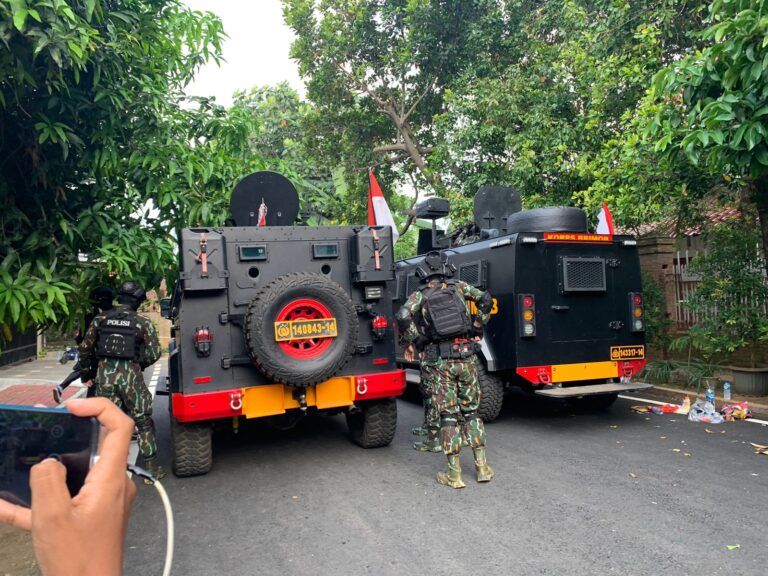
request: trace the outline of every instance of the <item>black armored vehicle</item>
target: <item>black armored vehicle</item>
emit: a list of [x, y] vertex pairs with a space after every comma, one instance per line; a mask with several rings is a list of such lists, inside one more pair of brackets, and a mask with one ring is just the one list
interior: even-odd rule
[[[586, 408], [598, 409], [610, 406], [621, 392], [646, 388], [650, 385], [632, 380], [645, 364], [645, 320], [640, 268], [635, 238], [629, 236], [588, 233], [586, 213], [577, 208], [557, 207], [522, 210], [518, 194], [509, 187], [483, 187], [474, 198], [474, 221], [446, 235], [436, 229], [435, 220], [449, 215], [448, 201], [434, 197], [416, 206], [416, 218], [432, 219], [432, 230], [420, 230], [418, 256], [396, 262], [397, 289], [395, 311], [420, 284], [415, 272], [425, 253], [433, 249], [447, 251], [456, 270], [455, 277], [491, 293], [494, 306], [481, 343], [480, 362], [481, 405], [479, 411], [484, 420], [491, 421], [499, 415], [506, 389], [514, 385], [543, 396], [568, 399]], [[406, 363], [399, 348], [398, 363], [405, 368], [417, 369], [416, 365]], [[409, 370], [409, 381], [419, 379], [415, 370]]]
[[345, 413], [353, 441], [366, 448], [389, 445], [395, 433], [397, 414], [395, 399], [405, 388], [405, 372], [396, 366], [392, 305], [394, 282], [392, 235], [389, 227], [365, 226], [310, 227], [294, 225], [299, 209], [298, 194], [288, 179], [274, 172], [256, 172], [239, 182], [231, 197], [232, 226], [216, 228], [188, 228], [181, 231], [179, 243], [179, 277], [165, 314], [172, 320], [168, 387], [173, 449], [173, 470], [179, 477], [207, 473], [212, 465], [211, 435], [213, 424], [237, 426], [241, 418], [269, 418], [281, 427], [292, 426], [308, 412]]

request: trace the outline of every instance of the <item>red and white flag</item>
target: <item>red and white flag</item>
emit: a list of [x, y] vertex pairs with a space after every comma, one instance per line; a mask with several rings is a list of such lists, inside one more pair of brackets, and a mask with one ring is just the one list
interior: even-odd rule
[[608, 207], [604, 201], [602, 204], [602, 208], [598, 216], [598, 224], [596, 232], [598, 234], [605, 234], [614, 235], [614, 228], [612, 216]]
[[263, 198], [260, 205], [258, 211], [257, 226], [266, 226], [266, 218], [268, 210]]
[[368, 215], [368, 225], [389, 225], [392, 230], [393, 243], [396, 242], [399, 236], [394, 219], [372, 170], [373, 169], [369, 169]]

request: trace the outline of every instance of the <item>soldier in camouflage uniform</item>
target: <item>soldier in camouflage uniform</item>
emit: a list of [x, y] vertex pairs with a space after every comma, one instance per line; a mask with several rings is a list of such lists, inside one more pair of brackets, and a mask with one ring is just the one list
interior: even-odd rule
[[139, 450], [144, 459], [147, 470], [157, 478], [164, 477], [164, 472], [155, 460], [157, 450], [152, 412], [152, 396], [143, 380], [143, 370], [158, 360], [162, 352], [156, 330], [151, 321], [137, 314], [138, 307], [145, 298], [145, 290], [135, 281], [127, 281], [120, 287], [117, 298], [119, 304], [111, 310], [97, 315], [91, 323], [79, 348], [83, 382], [90, 386], [93, 379], [98, 395], [108, 398], [119, 407], [127, 410], [135, 422], [138, 434]]
[[[464, 488], [459, 457], [462, 435], [459, 426], [459, 416], [463, 415], [465, 436], [469, 438], [474, 454], [478, 482], [489, 482], [494, 474], [486, 460], [486, 436], [483, 423], [477, 412], [480, 400], [479, 379], [475, 354], [476, 342], [482, 334], [482, 326], [489, 321], [492, 302], [490, 295], [462, 281], [448, 281], [446, 277], [452, 275], [453, 269], [439, 252], [430, 252], [425, 258], [423, 265], [417, 272], [425, 286], [411, 294], [397, 315], [401, 337], [408, 345], [405, 351], [405, 359], [412, 362], [418, 352], [422, 376], [433, 391], [433, 399], [440, 413], [440, 434], [443, 450], [448, 460], [448, 470], [437, 474], [437, 482], [455, 488]], [[450, 294], [451, 290], [461, 298], [453, 311], [446, 313], [450, 305], [442, 306], [434, 296], [438, 291]], [[478, 315], [470, 319], [465, 300], [472, 300], [477, 303]], [[445, 338], [447, 325], [457, 336]], [[446, 296], [444, 302], [450, 302], [451, 298]], [[438, 313], [438, 306], [443, 307], [443, 311]]]

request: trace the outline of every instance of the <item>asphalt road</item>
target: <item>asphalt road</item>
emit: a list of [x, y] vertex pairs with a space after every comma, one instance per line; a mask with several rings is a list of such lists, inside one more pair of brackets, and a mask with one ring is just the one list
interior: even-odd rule
[[[755, 454], [749, 442], [768, 444], [768, 427], [745, 422], [711, 425], [689, 423], [683, 416], [633, 414], [630, 401], [620, 399], [612, 408], [600, 414], [577, 414], [546, 402], [516, 395], [508, 399], [498, 420], [488, 426], [489, 462], [497, 473], [491, 484], [475, 484], [470, 450], [463, 451], [466, 489], [456, 491], [434, 483], [435, 473], [445, 465], [443, 455], [414, 452], [410, 429], [421, 422], [421, 407], [406, 401], [398, 401], [398, 432], [391, 447], [365, 451], [349, 441], [343, 416], [307, 418], [297, 429], [282, 432], [255, 421], [242, 426], [238, 435], [222, 430], [214, 436], [214, 468], [208, 475], [181, 480], [170, 475], [164, 482], [174, 504], [176, 524], [176, 551], [173, 574], [184, 575], [425, 575], [429, 574], [610, 575], [765, 574], [767, 561], [768, 457]], [[130, 524], [125, 575], [160, 574], [165, 552], [165, 519], [154, 489], [141, 485]], [[161, 459], [168, 463], [170, 448], [166, 397], [154, 401]]]

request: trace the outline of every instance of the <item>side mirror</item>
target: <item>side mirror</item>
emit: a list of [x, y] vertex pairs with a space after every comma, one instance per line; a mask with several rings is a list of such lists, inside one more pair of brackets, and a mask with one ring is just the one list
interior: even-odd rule
[[170, 319], [171, 305], [171, 298], [163, 298], [159, 300], [160, 306], [160, 313], [163, 318]]

